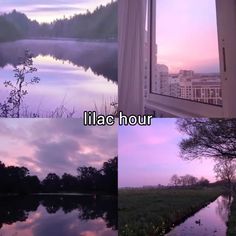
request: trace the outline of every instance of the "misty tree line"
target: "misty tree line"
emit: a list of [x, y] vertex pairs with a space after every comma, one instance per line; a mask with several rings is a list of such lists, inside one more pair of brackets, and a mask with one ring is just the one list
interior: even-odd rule
[[77, 170], [78, 175], [76, 176], [70, 175], [72, 174], [65, 173], [60, 177], [54, 173], [49, 173], [41, 182], [37, 176], [31, 176], [28, 169], [24, 167], [8, 166], [8, 167], [0, 161], [0, 194], [11, 193], [23, 194], [32, 193], [38, 193], [42, 192], [44, 193], [75, 192], [84, 192], [91, 193], [103, 192], [116, 194], [118, 186], [117, 157], [113, 158], [103, 163], [102, 169], [97, 169], [93, 167], [79, 167]]
[[112, 2], [104, 6], [100, 6], [92, 13], [88, 11], [86, 14], [77, 14], [70, 18], [58, 19], [51, 23], [44, 23], [40, 24], [36, 21], [30, 20], [25, 14], [18, 12], [14, 10], [10, 13], [6, 14], [6, 13], [0, 16], [0, 42], [21, 39], [19, 38], [40, 37], [64, 37], [69, 38], [92, 39], [117, 39], [117, 31], [118, 33], [117, 24], [117, 2]]
[[179, 176], [176, 174], [175, 174], [171, 177], [170, 182], [170, 184], [173, 186], [177, 187], [178, 186], [184, 187], [189, 186], [203, 186], [201, 187], [208, 186], [209, 184], [209, 180], [205, 179], [207, 178], [201, 177], [199, 180], [198, 178], [188, 174], [183, 176]]

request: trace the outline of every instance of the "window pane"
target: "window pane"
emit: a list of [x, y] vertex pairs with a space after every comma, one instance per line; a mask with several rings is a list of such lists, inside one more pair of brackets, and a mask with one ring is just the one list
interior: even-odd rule
[[153, 59], [153, 68], [151, 82], [151, 92], [158, 94], [196, 101], [211, 104], [222, 105], [222, 100], [221, 83], [219, 69], [219, 59], [215, 1], [213, 0], [161, 0], [156, 0], [156, 8], [153, 14], [155, 14], [156, 24], [154, 28], [152, 37], [156, 44], [152, 47]]

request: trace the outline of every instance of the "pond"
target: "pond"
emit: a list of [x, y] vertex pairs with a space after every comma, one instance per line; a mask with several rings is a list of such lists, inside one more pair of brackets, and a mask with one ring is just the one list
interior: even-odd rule
[[190, 217], [184, 222], [178, 226], [177, 226], [170, 232], [165, 236], [200, 236], [198, 235], [205, 236], [226, 236], [227, 228], [227, 223], [230, 210], [231, 202], [232, 204], [233, 199], [228, 196], [223, 196], [223, 195], [219, 197], [214, 201], [207, 206], [202, 209], [191, 217]]
[[[21, 40], [14, 42], [0, 43], [0, 103], [4, 100], [9, 93], [9, 90], [3, 86], [4, 81], [14, 81], [14, 66], [18, 66], [21, 56], [22, 58], [26, 49], [33, 53], [33, 65], [39, 70], [32, 75], [41, 78], [39, 84], [32, 85], [27, 88], [28, 94], [25, 98], [23, 110], [32, 113], [40, 114], [41, 117], [48, 116], [57, 108], [62, 106], [68, 111], [75, 111], [74, 117], [82, 117], [84, 111], [91, 110], [96, 110], [103, 114], [106, 107], [108, 114], [114, 108], [109, 105], [113, 102], [117, 102], [117, 95], [118, 91], [117, 80], [117, 43], [113, 42], [92, 42], [69, 40]], [[31, 75], [26, 77], [29, 81], [32, 77]]]
[[0, 236], [49, 236], [53, 235], [60, 236], [75, 236], [79, 235], [84, 236], [118, 236], [117, 225], [117, 198], [109, 196], [98, 196], [60, 195], [38, 196], [31, 196], [19, 197], [15, 196], [7, 197], [1, 197], [0, 202]]

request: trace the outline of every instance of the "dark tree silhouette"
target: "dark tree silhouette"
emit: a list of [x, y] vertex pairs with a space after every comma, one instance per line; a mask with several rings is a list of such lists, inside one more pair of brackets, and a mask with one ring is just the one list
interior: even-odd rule
[[203, 177], [201, 177], [198, 182], [198, 185], [204, 187], [210, 186], [208, 185], [210, 184], [209, 180]]
[[214, 170], [216, 174], [217, 179], [218, 179], [222, 181], [227, 182], [229, 188], [233, 187], [232, 186], [232, 182], [235, 180], [236, 174], [236, 160], [227, 158], [228, 159], [218, 159], [216, 162], [215, 167], [214, 165]]
[[181, 153], [181, 157], [188, 160], [205, 157], [224, 159], [236, 159], [236, 119], [227, 119], [229, 120], [221, 119], [202, 119], [196, 118], [194, 119], [179, 119], [177, 122], [180, 131], [187, 135], [187, 138], [183, 138], [180, 144]]
[[102, 183], [105, 189], [110, 189], [110, 191], [115, 192], [119, 191], [118, 190], [117, 185], [118, 187], [118, 167], [117, 169], [118, 163], [118, 158], [116, 157], [113, 159], [111, 159], [103, 164], [102, 172], [104, 173], [103, 178], [103, 179]]
[[61, 179], [61, 187], [64, 192], [78, 192], [79, 190], [79, 182], [77, 177], [73, 176], [70, 174], [64, 173]]
[[41, 192], [41, 184], [39, 178], [36, 176], [27, 176], [25, 179], [26, 192], [29, 193], [27, 192], [31, 192], [36, 193]]
[[60, 192], [61, 188], [61, 182], [60, 178], [57, 174], [53, 173], [49, 173], [46, 178], [42, 181], [42, 186], [43, 192], [50, 192], [55, 193]]
[[64, 173], [61, 179], [56, 173], [49, 173], [44, 180], [40, 181], [37, 176], [31, 176], [28, 169], [24, 167], [18, 167], [12, 166], [6, 167], [0, 160], [0, 193], [13, 193], [22, 194], [37, 193], [41, 192], [46, 193], [58, 193], [62, 192], [69, 193], [102, 193], [117, 194], [117, 178], [117, 157], [104, 163], [102, 169], [97, 169], [93, 167], [78, 167], [78, 176], [74, 176], [70, 174]]
[[18, 193], [22, 194], [28, 192], [28, 191], [30, 187], [28, 183], [29, 177], [29, 171], [27, 168], [23, 167], [15, 167], [13, 166], [5, 167], [5, 165], [1, 163], [0, 166], [1, 166], [0, 171], [1, 180], [0, 181], [0, 193]]
[[101, 178], [101, 174], [100, 173], [96, 168], [92, 167], [80, 167], [77, 169], [78, 173], [78, 178], [80, 186], [80, 187], [86, 191], [92, 190], [96, 190], [97, 188], [98, 183], [100, 178]]

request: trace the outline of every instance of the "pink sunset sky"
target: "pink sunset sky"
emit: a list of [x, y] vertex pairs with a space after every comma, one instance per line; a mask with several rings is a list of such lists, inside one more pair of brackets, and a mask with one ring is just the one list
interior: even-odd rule
[[36, 175], [42, 179], [49, 173], [55, 173], [61, 176], [64, 173], [76, 174], [76, 169], [80, 166], [92, 166], [97, 168], [101, 168], [102, 164], [106, 161], [117, 156], [117, 130], [116, 126], [110, 127], [84, 127], [81, 119], [15, 119], [2, 119], [0, 122], [0, 161], [6, 165], [23, 166], [29, 169], [31, 174]]
[[218, 39], [217, 30], [216, 11], [215, 0], [157, 0], [157, 4], [156, 8], [157, 14], [156, 21], [157, 19], [156, 35], [157, 39], [158, 51], [157, 59], [159, 64], [164, 64], [168, 66], [171, 72], [175, 73], [182, 69], [193, 70], [197, 72], [219, 72], [219, 60]]
[[180, 176], [190, 174], [199, 178], [203, 176], [213, 182], [215, 181], [215, 174], [213, 171], [214, 163], [212, 160], [203, 158], [200, 160], [186, 161], [181, 159], [179, 155], [179, 149], [178, 145], [184, 135], [177, 130], [176, 119], [153, 119], [151, 127], [143, 127], [139, 126], [133, 127], [119, 127], [119, 136], [118, 140], [119, 146], [119, 187], [131, 187], [154, 186], [159, 184], [168, 185], [173, 174], [176, 174]]

